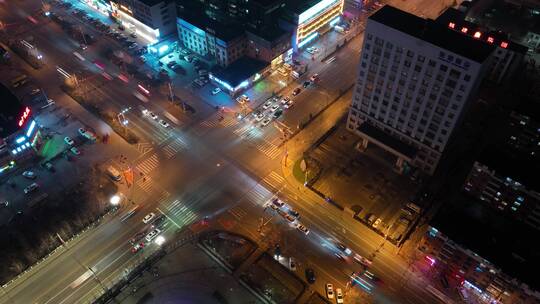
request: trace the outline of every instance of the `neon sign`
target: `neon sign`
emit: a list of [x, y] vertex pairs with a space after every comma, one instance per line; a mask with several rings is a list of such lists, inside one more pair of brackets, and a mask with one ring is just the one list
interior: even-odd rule
[[26, 107], [25, 110], [21, 116], [18, 123], [18, 126], [21, 127], [29, 116], [30, 114], [30, 108], [28, 107]]

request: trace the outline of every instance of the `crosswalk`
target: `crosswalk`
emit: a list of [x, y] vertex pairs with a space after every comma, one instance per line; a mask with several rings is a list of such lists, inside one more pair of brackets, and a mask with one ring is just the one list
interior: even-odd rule
[[187, 148], [187, 145], [179, 136], [165, 146], [163, 147], [163, 151], [167, 159], [169, 159], [176, 155], [178, 152]]
[[271, 159], [275, 159], [281, 152], [278, 146], [269, 142], [265, 140], [263, 140], [256, 143], [255, 142], [255, 147], [262, 153], [264, 154]]
[[146, 178], [141, 178], [136, 181], [135, 184], [136, 186], [142, 190], [147, 193], [150, 193], [152, 190], [153, 180], [149, 177], [144, 177]]
[[246, 211], [239, 206], [236, 206], [232, 208], [227, 210], [227, 212], [237, 219], [237, 220], [241, 220], [247, 213]]
[[263, 181], [270, 186], [277, 189], [281, 188], [281, 187], [285, 181], [285, 179], [275, 171], [271, 171], [268, 175], [263, 178]]
[[248, 191], [245, 195], [245, 199], [254, 205], [262, 206], [274, 195], [269, 190], [262, 185], [260, 184], [256, 184], [256, 186], [255, 186]]
[[172, 219], [177, 226], [182, 227], [192, 223], [197, 217], [197, 214], [183, 202], [177, 199], [172, 202], [165, 207], [167, 211], [167, 216]]
[[158, 157], [156, 153], [154, 153], [136, 166], [137, 170], [147, 175], [156, 168], [159, 164], [159, 162]]
[[[193, 131], [198, 135], [202, 135], [209, 131], [210, 129], [218, 127], [224, 127], [226, 128], [234, 126], [238, 124], [240, 121], [233, 116], [229, 115], [224, 115], [217, 113], [207, 119], [201, 122], [194, 127]], [[219, 117], [223, 117], [222, 119]]]

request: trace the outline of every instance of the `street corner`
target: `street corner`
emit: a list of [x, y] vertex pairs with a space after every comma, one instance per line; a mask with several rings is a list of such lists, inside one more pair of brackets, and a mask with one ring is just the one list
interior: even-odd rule
[[257, 243], [242, 235], [222, 230], [213, 230], [209, 231], [203, 232], [199, 239], [199, 244], [208, 250], [213, 255], [218, 258], [233, 271], [239, 268], [242, 264], [257, 248]]

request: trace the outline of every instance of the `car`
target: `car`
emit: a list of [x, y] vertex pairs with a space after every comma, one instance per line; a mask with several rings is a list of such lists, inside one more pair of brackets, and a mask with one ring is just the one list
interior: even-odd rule
[[32, 171], [24, 171], [22, 174], [22, 176], [27, 178], [30, 179], [34, 179], [36, 178], [36, 174]]
[[158, 236], [161, 231], [161, 230], [156, 228], [156, 229], [153, 230], [145, 236], [145, 240], [148, 242], [150, 242]]
[[159, 120], [159, 123], [162, 127], [167, 128], [169, 127], [169, 125], [166, 121], [162, 120]]
[[308, 282], [308, 283], [313, 284], [315, 283], [316, 279], [314, 270], [310, 268], [306, 268], [305, 273], [306, 278]]
[[293, 96], [295, 96], [299, 94], [300, 94], [301, 90], [301, 88], [297, 87], [299, 88], [294, 89], [292, 93]]
[[177, 70], [180, 66], [178, 64], [174, 63], [173, 65], [169, 66], [170, 69], [174, 71], [175, 70]]
[[177, 64], [175, 61], [169, 61], [171, 62], [167, 63], [167, 65], [169, 68], [174, 65]]
[[289, 269], [292, 271], [296, 271], [296, 264], [295, 260], [291, 257], [289, 259]]
[[270, 206], [272, 209], [277, 211], [279, 208], [279, 207], [273, 204], [270, 204]]
[[95, 141], [97, 140], [96, 136], [92, 131], [84, 129], [85, 128], [79, 128], [78, 131], [79, 134], [84, 137], [93, 141]]
[[217, 87], [215, 88], [211, 91], [212, 96], [213, 95], [215, 95], [221, 92], [221, 89], [219, 87]]
[[131, 34], [130, 32], [130, 36], [133, 38], [137, 38], [137, 36], [136, 32], [132, 32]]
[[71, 147], [70, 150], [74, 155], [79, 155], [82, 153], [75, 147]]
[[280, 117], [282, 115], [283, 111], [284, 110], [279, 109], [281, 110], [277, 110], [273, 115], [273, 118], [276, 119]]
[[37, 183], [33, 183], [31, 184], [25, 188], [24, 189], [24, 193], [27, 194], [28, 194], [34, 191], [39, 188], [39, 185]]
[[285, 214], [284, 217], [285, 219], [291, 223], [294, 223], [296, 220], [297, 219], [293, 216], [289, 214]]
[[143, 249], [145, 245], [142, 241], [141, 243], [138, 243], [133, 246], [131, 250], [133, 252], [131, 253], [136, 253], [142, 249]]
[[303, 83], [303, 87], [306, 88], [312, 83], [310, 81], [306, 81]]
[[333, 284], [329, 283], [328, 282], [325, 286], [326, 291], [326, 295], [328, 299], [334, 299], [334, 293]]
[[287, 96], [281, 99], [281, 104], [285, 105], [286, 104], [290, 102], [291, 101], [290, 97]]
[[147, 224], [152, 221], [155, 217], [155, 213], [152, 212], [148, 214], [142, 219], [143, 223]]
[[343, 294], [343, 293], [341, 289], [342, 288], [336, 288], [336, 302], [339, 304], [340, 304], [344, 303]]
[[336, 247], [341, 251], [347, 255], [350, 255], [352, 252], [352, 250], [350, 249], [342, 243], [338, 243], [340, 242], [336, 243]]
[[372, 263], [372, 261], [358, 254], [355, 254], [353, 258], [355, 262], [356, 262], [362, 265], [367, 267], [371, 265]]
[[277, 212], [280, 216], [284, 217], [287, 216], [287, 213], [284, 211], [280, 209], [278, 209]]
[[67, 135], [64, 139], [64, 141], [67, 145], [71, 146], [74, 145], [74, 141], [68, 136]]
[[377, 218], [373, 224], [372, 225], [373, 228], [377, 228], [380, 224], [382, 221], [382, 219], [381, 218]]
[[299, 212], [296, 211], [292, 209], [291, 208], [288, 212], [288, 214], [292, 216], [297, 219], [300, 217], [300, 216]]
[[271, 106], [270, 110], [273, 112], [277, 110], [278, 108], [279, 110], [279, 105], [277, 104], [275, 104]]
[[297, 229], [307, 235], [308, 233], [309, 235], [309, 229], [308, 229], [303, 225], [299, 223], [298, 223], [296, 227]]
[[344, 254], [337, 252], [335, 252], [334, 255], [336, 258], [344, 262], [346, 261], [345, 256], [342, 255]]
[[158, 116], [154, 113], [150, 111], [148, 114], [153, 120], [157, 120], [158, 118]]
[[267, 125], [271, 122], [271, 119], [269, 118], [264, 119], [261, 123], [261, 127], [263, 127]]
[[53, 166], [50, 162], [46, 162], [42, 164], [44, 165], [43, 166], [48, 170], [52, 172], [56, 171], [55, 170]]
[[260, 112], [256, 114], [255, 117], [257, 121], [260, 121], [264, 119], [265, 115], [264, 113]]
[[292, 107], [294, 103], [292, 100], [289, 100], [284, 106], [285, 109], [288, 109]]
[[319, 76], [318, 74], [314, 74], [310, 77], [310, 81], [315, 82], [319, 80]]
[[278, 206], [280, 208], [284, 206], [284, 203], [280, 200], [278, 198], [274, 198], [272, 202], [272, 204]]
[[263, 105], [263, 109], [265, 109], [265, 110], [271, 107], [273, 103], [271, 102], [273, 101], [268, 101]]
[[83, 43], [82, 43], [79, 45], [81, 50], [86, 50], [87, 49], [87, 45]]

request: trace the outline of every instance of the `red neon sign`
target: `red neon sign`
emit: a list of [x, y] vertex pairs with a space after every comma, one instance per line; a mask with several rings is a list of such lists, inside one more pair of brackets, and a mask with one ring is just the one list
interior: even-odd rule
[[494, 38], [492, 37], [488, 37], [487, 40], [487, 42], [492, 44], [493, 42], [494, 44]]
[[28, 107], [26, 107], [23, 113], [20, 118], [18, 123], [19, 127], [23, 127], [22, 126], [28, 117], [29, 117], [30, 113], [30, 108]]
[[500, 46], [503, 48], [507, 48], [508, 46], [508, 42], [501, 42]]
[[455, 23], [451, 22], [448, 24], [449, 28], [454, 29], [455, 27]]
[[463, 33], [467, 33], [468, 32], [468, 28], [464, 27], [461, 29], [462, 34]]

